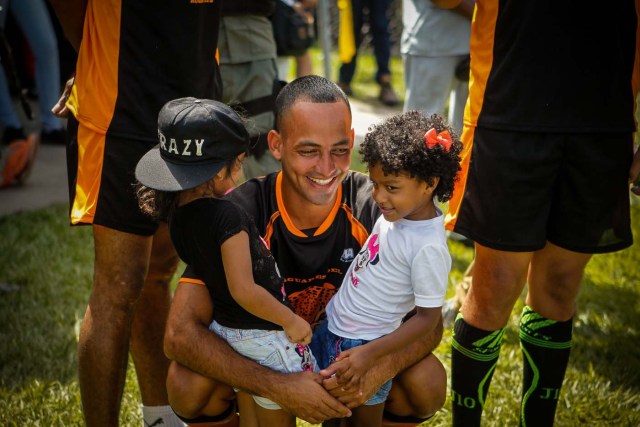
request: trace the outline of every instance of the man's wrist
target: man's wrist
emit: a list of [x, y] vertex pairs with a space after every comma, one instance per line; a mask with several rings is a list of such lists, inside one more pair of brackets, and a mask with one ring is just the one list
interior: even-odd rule
[[269, 373], [256, 378], [257, 381], [253, 384], [253, 388], [250, 393], [259, 395], [280, 404], [286, 392], [287, 386], [287, 374], [268, 369]]

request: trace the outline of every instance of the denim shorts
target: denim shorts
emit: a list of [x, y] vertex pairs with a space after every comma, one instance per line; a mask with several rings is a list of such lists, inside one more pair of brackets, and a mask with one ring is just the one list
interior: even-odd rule
[[[225, 327], [213, 321], [208, 328], [225, 340], [234, 350], [264, 366], [279, 372], [290, 373], [305, 371], [311, 371], [318, 372], [318, 367], [315, 359], [310, 350], [309, 346], [303, 346], [289, 341], [285, 332], [276, 330], [238, 329]], [[257, 404], [264, 408], [274, 410], [281, 409], [276, 403], [262, 397], [253, 395], [253, 397]]]
[[[367, 343], [369, 340], [341, 338], [328, 330], [328, 321], [326, 320], [315, 330], [311, 344], [309, 346], [316, 359], [320, 369], [324, 369], [334, 362], [337, 357], [341, 352]], [[370, 406], [379, 404], [386, 401], [392, 385], [392, 380], [387, 380], [364, 405]]]

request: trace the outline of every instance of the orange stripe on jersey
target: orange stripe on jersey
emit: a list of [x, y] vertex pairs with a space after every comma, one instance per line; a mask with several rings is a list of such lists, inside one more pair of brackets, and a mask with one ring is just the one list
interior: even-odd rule
[[450, 230], [454, 228], [462, 199], [465, 189], [473, 143], [474, 131], [482, 108], [486, 86], [493, 62], [493, 54], [495, 31], [499, 2], [494, 0], [476, 3], [472, 23], [470, 46], [472, 68], [469, 84], [469, 97], [465, 108], [464, 119], [464, 127], [461, 137], [463, 148], [461, 155], [461, 169], [458, 173], [458, 177], [445, 219], [445, 227]]
[[[66, 105], [80, 123], [99, 133], [106, 133], [114, 113], [117, 96], [118, 80], [118, 63], [120, 39], [121, 6], [121, 0], [104, 1], [88, 1], [83, 30], [83, 37], [76, 67], [75, 84]], [[92, 102], [82, 101], [86, 98]]]
[[470, 74], [469, 87], [469, 96], [465, 111], [465, 126], [470, 125], [475, 126], [482, 107], [485, 90], [493, 62], [493, 55], [495, 31], [498, 9], [498, 0], [477, 2], [472, 21], [470, 44], [472, 70]]
[[266, 227], [266, 230], [264, 238], [263, 238], [269, 249], [271, 248], [270, 243], [270, 239], [273, 234], [274, 227], [273, 225], [276, 220], [280, 217], [280, 213], [281, 212], [277, 211], [272, 214], [272, 215]]
[[338, 188], [335, 202], [329, 214], [322, 224], [318, 228], [314, 233], [314, 237], [320, 235], [326, 231], [333, 223], [336, 215], [341, 205], [342, 193], [342, 184]]
[[282, 191], [281, 187], [282, 183], [282, 172], [279, 172], [277, 176], [275, 185], [276, 189], [276, 195], [278, 210], [288, 230], [295, 235], [299, 237], [308, 237], [294, 225], [284, 207], [282, 196]]
[[77, 131], [78, 155], [78, 166], [75, 189], [75, 194], [71, 209], [70, 220], [72, 224], [92, 224], [95, 215], [101, 180], [103, 165], [103, 157], [106, 135], [103, 133], [98, 133], [79, 122]]
[[204, 282], [200, 280], [191, 278], [184, 278], [184, 277], [179, 279], [179, 283], [187, 283], [199, 285], [204, 286], [206, 286]]
[[365, 245], [364, 244], [369, 235], [365, 227], [353, 216], [351, 208], [345, 204], [342, 204], [342, 208], [346, 211], [348, 219], [351, 225], [351, 233], [353, 237], [357, 240], [361, 247]]
[[465, 126], [461, 137], [465, 142], [461, 156], [461, 169], [458, 173], [458, 180], [456, 181], [454, 191], [452, 197], [449, 202], [448, 210], [445, 216], [445, 228], [452, 231], [455, 225], [462, 201], [463, 196], [465, 191], [471, 155], [471, 148], [473, 144], [473, 140], [476, 127]]
[[[276, 197], [279, 212], [287, 229], [293, 234], [299, 237], [309, 237], [301, 231], [294, 225], [285, 208], [282, 196], [282, 172], [279, 172], [276, 179]], [[340, 207], [340, 203], [342, 196], [342, 186], [339, 186], [338, 189], [335, 203], [327, 217], [314, 233], [314, 237], [320, 235], [324, 232], [331, 226]]]

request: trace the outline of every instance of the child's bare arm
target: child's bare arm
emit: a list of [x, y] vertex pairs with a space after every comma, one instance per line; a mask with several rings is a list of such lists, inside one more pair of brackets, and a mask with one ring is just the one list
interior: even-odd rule
[[312, 334], [310, 325], [274, 297], [266, 290], [254, 282], [248, 234], [242, 231], [223, 242], [221, 247], [223, 264], [230, 292], [235, 301], [246, 310], [256, 316], [282, 326], [292, 342], [304, 345], [310, 343]]

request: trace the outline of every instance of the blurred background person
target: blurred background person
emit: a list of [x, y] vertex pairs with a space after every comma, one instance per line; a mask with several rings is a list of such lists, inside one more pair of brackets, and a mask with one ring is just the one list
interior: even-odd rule
[[341, 62], [338, 84], [345, 93], [349, 96], [353, 94], [351, 83], [355, 73], [358, 50], [363, 38], [363, 26], [367, 20], [372, 39], [373, 47], [377, 65], [377, 71], [375, 75], [375, 81], [380, 85], [379, 99], [384, 105], [393, 106], [398, 105], [398, 98], [391, 84], [391, 72], [389, 67], [391, 52], [391, 38], [389, 28], [389, 12], [394, 0], [343, 0], [339, 2], [340, 14], [340, 36], [349, 38], [351, 34], [345, 34], [349, 29], [349, 22], [352, 26], [354, 47], [351, 55], [345, 56], [341, 55]]
[[401, 42], [401, 50], [404, 66], [404, 74], [406, 89], [404, 111], [418, 110], [429, 116], [435, 113], [445, 116], [445, 107], [448, 97], [449, 105], [447, 119], [459, 134], [462, 129], [464, 108], [468, 95], [469, 65], [469, 45], [471, 21], [475, 0], [464, 0], [456, 9], [445, 9], [438, 6], [438, 1], [420, 0], [403, 0], [403, 28]]

